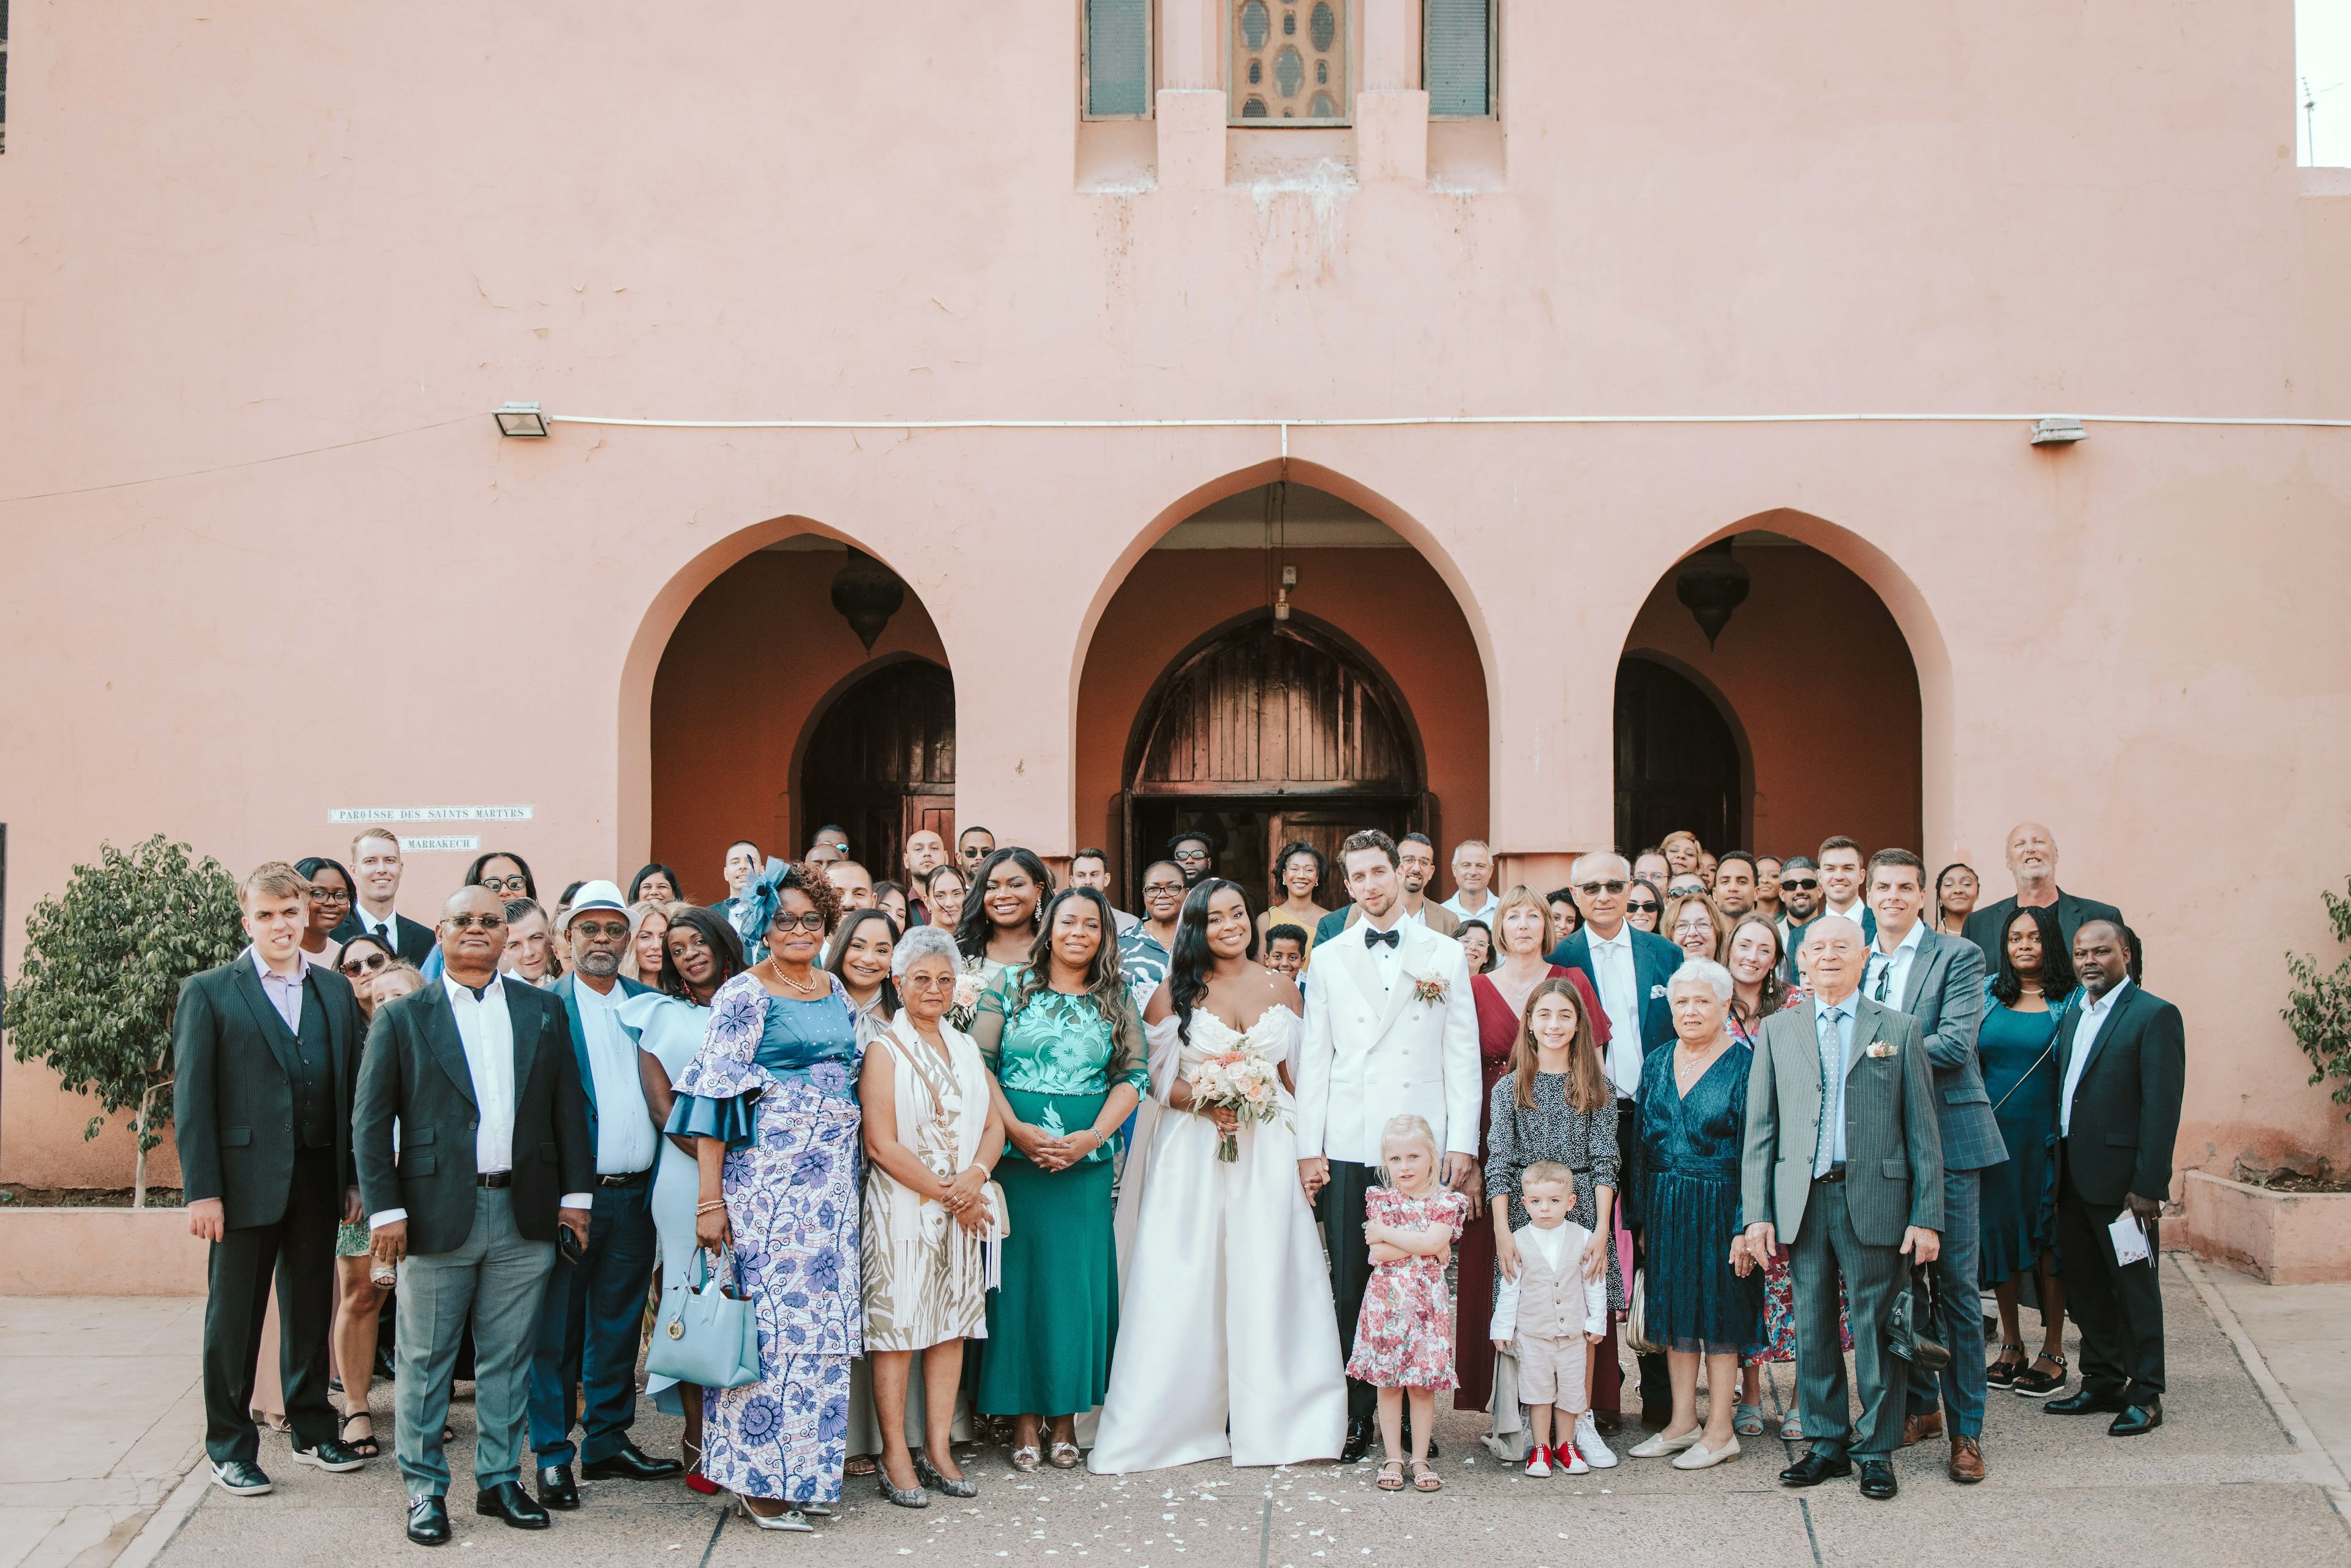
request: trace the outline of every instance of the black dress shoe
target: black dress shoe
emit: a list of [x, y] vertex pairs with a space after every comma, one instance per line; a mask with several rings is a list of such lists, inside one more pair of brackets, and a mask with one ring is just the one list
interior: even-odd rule
[[538, 1501], [547, 1508], [566, 1511], [577, 1510], [580, 1506], [580, 1497], [570, 1468], [567, 1463], [541, 1468], [538, 1472], [537, 1480]]
[[2084, 1385], [2072, 1395], [2050, 1400], [2043, 1407], [2048, 1413], [2067, 1416], [2118, 1412], [2126, 1409], [2126, 1401], [2120, 1395], [2099, 1391]]
[[547, 1529], [550, 1522], [549, 1513], [529, 1496], [517, 1481], [498, 1483], [477, 1495], [475, 1509], [476, 1514], [498, 1518], [510, 1527], [527, 1530]]
[[1859, 1490], [1863, 1497], [1876, 1500], [1890, 1500], [1896, 1496], [1898, 1487], [1890, 1461], [1884, 1459], [1863, 1459], [1858, 1462]]
[[2126, 1405], [2108, 1427], [2109, 1435], [2119, 1437], [2133, 1437], [2150, 1432], [2162, 1424], [2163, 1416], [2159, 1398]]
[[1800, 1459], [1780, 1471], [1778, 1479], [1782, 1487], [1807, 1488], [1821, 1484], [1829, 1479], [1844, 1477], [1853, 1473], [1853, 1462], [1844, 1455], [1825, 1453], [1817, 1447]]
[[376, 1378], [389, 1382], [396, 1380], [396, 1370], [391, 1352], [387, 1347], [379, 1346], [374, 1356], [374, 1375]]
[[1617, 1436], [1622, 1428], [1622, 1418], [1620, 1413], [1614, 1411], [1594, 1411], [1593, 1417], [1595, 1428], [1603, 1437]]
[[581, 1472], [584, 1479], [617, 1479], [643, 1481], [671, 1479], [682, 1473], [683, 1466], [677, 1461], [664, 1458], [657, 1459], [647, 1455], [625, 1440], [617, 1451], [600, 1459], [587, 1462]]
[[1360, 1463], [1379, 1440], [1373, 1423], [1366, 1421], [1352, 1421], [1349, 1426], [1339, 1462], [1348, 1464]]
[[446, 1544], [450, 1539], [450, 1527], [444, 1499], [428, 1496], [412, 1499], [409, 1507], [406, 1530], [407, 1539], [420, 1545], [437, 1546]]
[[1671, 1425], [1673, 1413], [1670, 1404], [1644, 1404], [1641, 1416], [1641, 1423], [1644, 1427], [1653, 1432], [1662, 1432]]

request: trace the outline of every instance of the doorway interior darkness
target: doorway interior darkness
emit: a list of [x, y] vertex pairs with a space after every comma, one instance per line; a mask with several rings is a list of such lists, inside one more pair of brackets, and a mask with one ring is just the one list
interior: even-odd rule
[[955, 697], [950, 672], [924, 659], [906, 657], [881, 665], [839, 692], [818, 721], [805, 744], [791, 854], [805, 847], [816, 828], [835, 823], [848, 832], [853, 855], [878, 882], [898, 875], [905, 838], [926, 827], [954, 840]]
[[[1337, 844], [1350, 832], [1374, 827], [1395, 836], [1416, 830], [1436, 835], [1437, 801], [1425, 790], [1417, 736], [1385, 677], [1370, 660], [1334, 633], [1301, 617], [1280, 622], [1261, 612], [1212, 634], [1177, 659], [1144, 706], [1129, 749], [1128, 789], [1123, 800], [1127, 898], [1136, 898], [1144, 867], [1165, 855], [1167, 841], [1180, 830], [1210, 834], [1217, 873], [1242, 884], [1255, 911], [1275, 895], [1269, 871], [1274, 852], [1290, 839], [1304, 839], [1335, 863]], [[1344, 891], [1330, 880], [1316, 896], [1326, 908], [1344, 903]]]
[[1717, 703], [1695, 683], [1663, 662], [1629, 653], [1620, 661], [1614, 696], [1615, 823], [1618, 846], [1630, 857], [1676, 830], [1689, 829], [1708, 846], [1742, 844], [1747, 813], [1739, 743]]

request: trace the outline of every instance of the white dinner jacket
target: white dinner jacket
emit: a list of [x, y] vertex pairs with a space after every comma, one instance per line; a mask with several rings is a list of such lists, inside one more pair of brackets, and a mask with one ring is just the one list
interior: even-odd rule
[[[1377, 1165], [1383, 1129], [1392, 1117], [1410, 1112], [1428, 1121], [1441, 1151], [1477, 1155], [1482, 1084], [1475, 1007], [1461, 945], [1413, 921], [1402, 921], [1397, 977], [1384, 998], [1359, 924], [1316, 947], [1305, 976], [1306, 1017], [1297, 1069], [1298, 1145], [1301, 1157], [1321, 1154], [1333, 1159]], [[1445, 987], [1444, 1000], [1433, 1003], [1416, 998], [1415, 981], [1431, 977]]]

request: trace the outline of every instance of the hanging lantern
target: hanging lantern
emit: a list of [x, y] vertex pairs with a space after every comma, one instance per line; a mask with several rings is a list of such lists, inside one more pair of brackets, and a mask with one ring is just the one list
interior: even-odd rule
[[1747, 599], [1750, 586], [1750, 572], [1732, 554], [1732, 538], [1726, 538], [1690, 555], [1682, 562], [1676, 580], [1677, 599], [1691, 611], [1712, 649], [1736, 608]]
[[905, 601], [905, 585], [890, 569], [860, 550], [850, 548], [847, 561], [831, 580], [830, 596], [831, 604], [859, 637], [869, 653], [883, 631]]

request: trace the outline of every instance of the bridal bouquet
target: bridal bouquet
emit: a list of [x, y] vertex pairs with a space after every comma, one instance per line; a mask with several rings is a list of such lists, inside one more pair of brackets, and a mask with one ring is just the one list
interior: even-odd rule
[[[1235, 1112], [1238, 1123], [1253, 1124], [1271, 1121], [1282, 1113], [1279, 1100], [1280, 1082], [1276, 1066], [1265, 1057], [1244, 1048], [1237, 1048], [1205, 1057], [1186, 1074], [1196, 1109], [1228, 1108]], [[1220, 1134], [1217, 1155], [1220, 1162], [1232, 1163], [1238, 1157], [1238, 1126]]]

